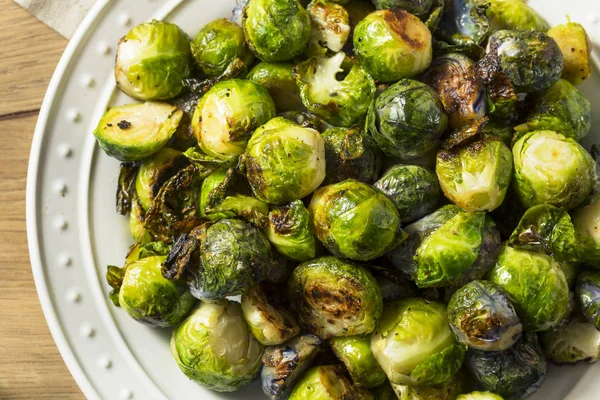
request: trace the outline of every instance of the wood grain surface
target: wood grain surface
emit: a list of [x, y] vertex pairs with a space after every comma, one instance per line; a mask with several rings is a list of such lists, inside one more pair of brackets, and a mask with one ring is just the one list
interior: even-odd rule
[[51, 336], [42, 312], [33, 281], [28, 254], [25, 219], [25, 191], [28, 159], [32, 137], [40, 106], [48, 84], [58, 61], [67, 43], [65, 39], [30, 15], [10, 0], [0, 0], [0, 400], [71, 399], [85, 399], [66, 367]]

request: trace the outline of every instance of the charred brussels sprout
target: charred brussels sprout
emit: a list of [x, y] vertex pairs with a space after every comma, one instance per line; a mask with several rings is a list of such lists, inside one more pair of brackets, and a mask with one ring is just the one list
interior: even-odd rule
[[555, 40], [559, 46], [564, 56], [564, 66], [562, 78], [568, 81], [574, 85], [578, 85], [582, 83], [591, 75], [591, 64], [590, 59], [592, 47], [591, 41], [585, 30], [581, 24], [569, 21], [567, 24], [555, 26], [546, 33]]
[[303, 198], [311, 193], [323, 182], [326, 172], [324, 142], [319, 132], [313, 129], [303, 127], [281, 117], [276, 117], [255, 131], [248, 144], [245, 162], [247, 177], [255, 196], [259, 199], [271, 204], [282, 204]]
[[576, 295], [580, 305], [582, 313], [587, 319], [591, 323], [600, 331], [600, 272], [594, 271], [586, 271], [579, 275], [576, 286]]
[[426, 84], [408, 79], [404, 79], [386, 89], [375, 101], [369, 112], [368, 125], [370, 133], [381, 149], [388, 156], [406, 160], [413, 159], [427, 154], [438, 146], [440, 138], [447, 126], [448, 118], [444, 111], [443, 105], [434, 91]]
[[491, 27], [494, 31], [507, 29], [512, 30], [520, 30], [546, 32], [550, 27], [548, 23], [534, 10], [526, 4], [526, 1], [520, 0], [477, 0], [475, 2], [487, 7], [485, 13], [489, 20]]
[[[332, 125], [348, 127], [358, 123], [364, 118], [374, 97], [375, 89], [375, 83], [369, 74], [359, 64], [344, 68], [343, 64], [346, 57], [345, 53], [337, 53], [331, 57], [323, 56], [316, 56], [296, 66], [294, 72], [304, 105], [310, 112], [321, 117]], [[338, 77], [341, 72], [346, 73], [342, 80]]]
[[566, 325], [555, 331], [550, 331], [544, 332], [539, 335], [539, 340], [542, 347], [547, 358], [552, 362], [560, 365], [565, 364], [574, 364], [583, 361], [590, 363], [597, 362], [600, 358], [600, 331], [582, 317], [576, 316]]
[[310, 221], [310, 215], [304, 204], [301, 200], [296, 200], [289, 204], [274, 208], [268, 215], [269, 223], [265, 231], [266, 237], [278, 252], [288, 258], [295, 261], [306, 261], [314, 258], [316, 254], [316, 240], [311, 230]]
[[331, 256], [327, 256], [303, 263], [295, 269], [293, 274], [288, 283], [289, 293], [292, 308], [295, 312], [300, 324], [306, 331], [316, 334], [324, 339], [336, 336], [350, 336], [370, 333], [375, 327], [376, 322], [382, 311], [382, 301], [381, 292], [376, 281], [369, 271], [358, 265], [343, 261]]
[[488, 351], [500, 351], [509, 349], [519, 338], [522, 332], [522, 325], [510, 300], [503, 290], [491, 282], [485, 281], [473, 281], [464, 286], [454, 293], [448, 305], [448, 318], [451, 327], [459, 341], [473, 349]]
[[466, 394], [462, 394], [457, 397], [456, 400], [505, 400], [500, 396], [490, 392], [483, 392], [475, 391], [477, 392], [473, 392]]
[[258, 84], [248, 80], [232, 79], [215, 84], [200, 100], [194, 113], [192, 121], [192, 128], [202, 150], [210, 156], [222, 159], [231, 159], [242, 154], [253, 131], [273, 118], [276, 114], [275, 106], [267, 90]]
[[489, 280], [502, 288], [511, 298], [525, 331], [535, 332], [547, 330], [557, 326], [567, 313], [569, 302], [569, 288], [564, 274], [558, 263], [552, 258], [542, 253], [512, 248], [505, 245], [501, 251], [495, 266], [488, 275]]
[[357, 59], [375, 80], [383, 82], [394, 82], [404, 78], [409, 78], [419, 74], [429, 67], [432, 59], [432, 36], [427, 26], [415, 16], [401, 9], [381, 10], [371, 13], [356, 26], [353, 37], [354, 49]]
[[246, 78], [265, 87], [273, 99], [278, 112], [301, 110], [304, 108], [300, 95], [299, 89], [292, 72], [293, 65], [286, 63], [270, 63], [262, 62], [253, 67], [248, 74]]
[[454, 378], [462, 365], [465, 353], [465, 349], [457, 343], [448, 324], [445, 305], [441, 303], [431, 302], [418, 298], [398, 300], [385, 306], [384, 311], [371, 338], [371, 348], [375, 357], [387, 375], [391, 383], [404, 385], [431, 386], [440, 385]]
[[175, 97], [183, 90], [183, 80], [187, 78], [191, 71], [192, 58], [189, 39], [186, 34], [173, 24], [154, 20], [154, 21], [140, 24], [130, 30], [128, 34], [121, 39], [117, 48], [116, 62], [114, 73], [118, 88], [130, 96], [142, 100], [163, 100]]
[[263, 346], [257, 341], [249, 330], [244, 318], [239, 304], [228, 300], [223, 300], [215, 303], [209, 303], [201, 302], [188, 318], [173, 331], [170, 345], [172, 354], [183, 373], [192, 380], [212, 390], [223, 392], [230, 392], [238, 390], [255, 378], [261, 366], [261, 357], [263, 353]]
[[386, 375], [371, 352], [370, 339], [368, 336], [352, 336], [350, 337], [335, 337], [330, 339], [331, 347], [338, 358], [342, 361], [349, 373], [352, 380], [356, 385], [368, 388], [372, 388], [381, 385], [387, 381]]
[[350, 19], [348, 12], [343, 6], [334, 2], [327, 0], [314, 0], [308, 5], [307, 10], [311, 19], [311, 38], [308, 51], [309, 56], [324, 54], [328, 51], [336, 52], [340, 52], [346, 43], [351, 32]]
[[515, 189], [522, 204], [527, 208], [540, 204], [549, 204], [569, 210], [575, 208], [583, 202], [593, 188], [595, 177], [595, 162], [588, 152], [574, 140], [552, 131], [536, 131], [527, 134], [517, 141], [513, 148], [514, 167], [515, 171], [514, 181]]
[[576, 237], [582, 248], [582, 257], [589, 265], [596, 269], [600, 269], [600, 195], [595, 195], [585, 202], [583, 206], [575, 211], [573, 215], [573, 222], [575, 227]]
[[329, 365], [315, 367], [308, 371], [304, 375], [294, 388], [288, 400], [304, 400], [308, 399], [315, 400], [359, 399], [364, 400], [374, 400], [366, 390], [354, 387], [344, 375], [343, 367], [336, 365]]
[[392, 167], [386, 171], [383, 175], [373, 186], [385, 193], [392, 201], [396, 207], [402, 222], [411, 222], [420, 218], [434, 211], [437, 207], [441, 198], [441, 193], [439, 184], [435, 173], [428, 168], [416, 165], [403, 165], [399, 164]]
[[337, 256], [354, 260], [365, 261], [371, 260], [381, 256], [398, 245], [405, 237], [397, 211], [393, 203], [381, 192], [370, 186], [352, 179], [324, 187], [315, 192], [309, 207], [312, 219], [313, 232], [331, 253]]
[[263, 62], [280, 62], [290, 60], [304, 52], [309, 42], [311, 31], [310, 17], [298, 0], [250, 0], [244, 12], [243, 25], [247, 40], [252, 50]]

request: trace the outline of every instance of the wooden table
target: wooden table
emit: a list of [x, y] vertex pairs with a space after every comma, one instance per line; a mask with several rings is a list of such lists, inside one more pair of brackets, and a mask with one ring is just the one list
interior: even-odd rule
[[42, 100], [55, 67], [67, 43], [65, 39], [30, 15], [10, 0], [0, 0], [0, 400], [21, 399], [25, 400], [48, 399], [83, 399], [84, 397], [65, 366], [52, 338], [43, 315], [33, 281], [27, 246], [25, 218], [25, 191], [28, 159], [33, 132]]

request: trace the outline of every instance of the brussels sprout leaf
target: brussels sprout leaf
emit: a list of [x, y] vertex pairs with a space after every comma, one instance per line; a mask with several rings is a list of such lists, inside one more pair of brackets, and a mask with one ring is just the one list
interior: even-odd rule
[[466, 350], [463, 346], [456, 344], [446, 348], [442, 351], [432, 355], [414, 369], [410, 376], [417, 381], [420, 385], [429, 386], [433, 386], [441, 384], [448, 381], [454, 377], [463, 364]]
[[111, 300], [115, 306], [120, 307], [119, 301], [118, 299], [120, 287], [121, 287], [125, 273], [125, 268], [121, 268], [116, 266], [109, 265], [107, 268], [106, 277], [107, 282], [111, 286], [112, 290], [109, 294]]
[[118, 214], [125, 215], [130, 212], [135, 190], [135, 183], [136, 177], [139, 167], [138, 163], [121, 163], [120, 171], [116, 196], [116, 209]]

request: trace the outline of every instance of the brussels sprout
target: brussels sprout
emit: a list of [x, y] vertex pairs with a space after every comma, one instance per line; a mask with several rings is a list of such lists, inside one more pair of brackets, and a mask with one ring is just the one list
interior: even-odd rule
[[264, 366], [261, 373], [261, 377], [263, 392], [272, 400], [283, 400], [288, 399], [290, 393], [296, 382], [300, 377], [312, 364], [315, 357], [321, 350], [323, 343], [317, 336], [310, 334], [306, 334], [294, 338], [282, 345], [267, 347], [263, 356], [263, 362]]
[[458, 376], [438, 388], [419, 386], [392, 384], [393, 390], [394, 390], [398, 400], [455, 400], [458, 394], [463, 392], [465, 384], [463, 376]]
[[520, 0], [477, 0], [478, 3], [486, 6], [486, 15], [489, 19], [493, 31], [504, 30], [504, 29], [546, 32], [550, 27], [548, 23], [534, 10], [526, 4], [526, 1]]
[[600, 272], [594, 271], [586, 271], [578, 275], [576, 287], [576, 295], [583, 314], [587, 319], [591, 323], [600, 331]]
[[164, 100], [176, 97], [183, 90], [183, 81], [190, 75], [192, 63], [192, 57], [189, 40], [186, 34], [175, 24], [153, 20], [154, 21], [140, 24], [132, 28], [118, 43], [114, 74], [118, 87], [128, 95], [140, 100]]
[[218, 219], [234, 217], [233, 212], [226, 212], [208, 215], [206, 211], [207, 207], [208, 199], [212, 192], [220, 187], [227, 178], [228, 173], [228, 169], [218, 169], [203, 180], [199, 200], [199, 212], [200, 216], [208, 218], [212, 220], [218, 220]]
[[487, 37], [490, 31], [490, 23], [485, 13], [485, 7], [480, 6], [480, 0], [453, 0], [450, 5], [447, 11], [444, 13], [439, 32], [436, 32], [442, 39], [446, 41], [450, 51], [457, 50], [462, 53], [464, 49], [477, 49], [484, 41]]
[[547, 330], [557, 326], [561, 321], [567, 312], [569, 301], [569, 287], [563, 272], [559, 265], [553, 258], [542, 253], [508, 247], [503, 245], [495, 267], [488, 273], [488, 280], [499, 286], [508, 294], [514, 305], [525, 331], [535, 332]]
[[325, 339], [335, 336], [351, 336], [369, 333], [375, 328], [376, 321], [380, 317], [382, 310], [382, 299], [380, 290], [375, 279], [368, 270], [358, 265], [343, 261], [331, 256], [325, 256], [302, 264], [296, 268], [288, 283], [291, 305], [302, 328]]
[[314, 194], [309, 208], [312, 218], [313, 231], [318, 238], [332, 254], [345, 258], [362, 261], [372, 260], [381, 256], [398, 245], [405, 237], [396, 208], [389, 198], [379, 191], [370, 186], [352, 179], [318, 189]]
[[439, 184], [435, 173], [428, 168], [415, 165], [403, 165], [399, 164], [388, 169], [374, 185], [378, 189], [385, 193], [392, 201], [397, 208], [400, 218], [404, 222], [411, 222], [433, 212], [437, 207], [441, 198], [441, 193]]
[[310, 39], [311, 30], [310, 17], [306, 11], [297, 0], [250, 0], [245, 10], [242, 23], [248, 43], [253, 52], [264, 62], [279, 62], [291, 60], [304, 52]]
[[578, 316], [570, 321], [567, 325], [555, 331], [550, 331], [544, 332], [539, 335], [539, 340], [546, 356], [551, 362], [558, 364], [574, 364], [578, 362], [585, 361], [591, 363], [597, 362], [600, 358], [600, 332], [594, 325], [589, 323], [585, 318]]
[[194, 113], [192, 121], [192, 127], [201, 149], [208, 155], [222, 159], [230, 159], [243, 153], [252, 132], [275, 116], [276, 112], [274, 103], [267, 91], [260, 85], [248, 80], [233, 79], [215, 84], [201, 99]]
[[490, 392], [483, 392], [475, 391], [477, 392], [473, 392], [466, 394], [462, 394], [457, 397], [456, 400], [505, 400], [500, 396]]
[[345, 366], [349, 373], [352, 380], [356, 385], [368, 388], [372, 388], [380, 385], [387, 381], [386, 375], [371, 352], [370, 339], [368, 336], [353, 336], [349, 337], [335, 337], [330, 339], [330, 343], [333, 350], [336, 355]]
[[448, 119], [444, 111], [443, 105], [434, 91], [426, 84], [408, 79], [404, 79], [386, 89], [375, 101], [369, 112], [368, 119], [368, 125], [371, 135], [385, 154], [390, 157], [396, 157], [403, 160], [413, 159], [424, 155], [435, 149], [439, 145], [439, 140], [446, 128]]
[[93, 132], [100, 147], [110, 156], [122, 161], [135, 161], [143, 159], [157, 152], [169, 141], [175, 132], [184, 113], [171, 104], [156, 102], [147, 102], [142, 104], [135, 104], [113, 107], [106, 112]]
[[540, 204], [549, 204], [569, 210], [574, 208], [581, 204], [592, 190], [595, 178], [595, 162], [588, 152], [574, 140], [552, 131], [535, 131], [527, 134], [517, 141], [513, 148], [513, 153], [515, 174], [513, 182], [518, 196], [522, 204], [528, 208]]
[[594, 195], [588, 200], [586, 200], [582, 207], [576, 210], [573, 215], [573, 222], [575, 229], [576, 237], [582, 248], [582, 258], [592, 267], [596, 269], [600, 269], [600, 195]]
[[245, 165], [247, 177], [255, 195], [259, 200], [278, 205], [301, 199], [314, 191], [323, 182], [326, 172], [324, 142], [319, 132], [313, 129], [302, 127], [282, 117], [277, 117], [256, 130], [249, 141], [245, 158]]
[[563, 25], [559, 25], [548, 30], [547, 34], [555, 40], [559, 46], [564, 57], [564, 65], [562, 78], [568, 81], [574, 85], [578, 85], [582, 83], [591, 75], [591, 64], [590, 60], [592, 48], [592, 43], [587, 33], [581, 24], [570, 21]]
[[[349, 127], [361, 121], [365, 116], [374, 97], [375, 89], [375, 83], [369, 74], [359, 65], [354, 65], [349, 68], [344, 68], [343, 64], [346, 57], [345, 53], [337, 53], [331, 57], [323, 56], [316, 56], [296, 66], [294, 72], [304, 106], [312, 113], [321, 117], [332, 125]], [[343, 79], [338, 78], [342, 71], [345, 75]]]
[[[133, 203], [137, 202], [135, 189], [135, 182], [138, 172], [140, 166], [136, 163], [122, 163], [121, 162], [116, 194], [116, 210], [119, 215], [127, 215], [131, 210], [133, 206]], [[63, 197], [64, 193], [62, 193]]]
[[308, 5], [307, 10], [311, 19], [311, 38], [308, 51], [309, 56], [322, 55], [328, 51], [340, 52], [346, 43], [351, 31], [350, 21], [348, 11], [341, 5], [329, 0], [314, 0]]
[[592, 117], [591, 104], [584, 94], [566, 80], [560, 80], [552, 88], [536, 96], [532, 113], [528, 116], [526, 122], [514, 128], [519, 133], [523, 133], [540, 130], [548, 130], [559, 132], [565, 136], [577, 140], [584, 138], [588, 133], [591, 127]]
[[448, 305], [448, 317], [451, 328], [460, 342], [474, 349], [488, 351], [500, 351], [509, 349], [519, 338], [522, 332], [522, 325], [510, 300], [504, 291], [494, 284], [487, 281], [473, 281], [459, 289], [453, 294]]
[[354, 50], [358, 61], [377, 81], [388, 82], [394, 82], [404, 78], [408, 78], [418, 75], [429, 67], [432, 59], [432, 36], [427, 26], [415, 16], [401, 9], [381, 10], [371, 13], [357, 25], [353, 35]]
[[563, 67], [563, 56], [556, 42], [545, 33], [513, 30], [502, 30], [495, 33], [490, 37], [488, 45], [488, 53], [497, 53], [501, 69], [507, 76], [517, 91], [527, 93], [544, 91], [556, 84], [562, 75]]
[[432, 302], [417, 298], [399, 300], [386, 306], [374, 332], [371, 337], [371, 350], [392, 383], [406, 385], [414, 385], [433, 386], [442, 384], [453, 378], [457, 373], [462, 365], [465, 353], [465, 349], [456, 342], [447, 321], [445, 304]]
[[501, 352], [490, 352], [475, 350], [467, 352], [465, 363], [477, 380], [485, 390], [491, 391], [509, 400], [523, 399], [528, 397], [539, 389], [545, 378], [547, 365], [535, 333], [525, 333], [519, 341], [511, 349]]
[[300, 110], [304, 109], [298, 86], [292, 72], [293, 64], [283, 63], [271, 63], [261, 62], [252, 68], [246, 78], [266, 88], [273, 100], [278, 112]]
[[364, 133], [360, 128], [355, 127], [353, 128], [331, 128], [321, 134], [325, 142], [326, 172], [325, 184], [330, 184], [340, 182], [351, 178], [366, 183], [371, 183], [375, 181], [379, 175], [382, 155], [377, 147], [370, 137]]
[[132, 236], [135, 241], [137, 241], [144, 235], [145, 231], [144, 225], [145, 219], [145, 212], [137, 196], [134, 196], [131, 206], [131, 209], [129, 217], [129, 229]]
[[338, 365], [328, 365], [315, 367], [306, 372], [291, 393], [289, 400], [304, 400], [308, 399], [315, 400], [359, 399], [362, 400], [373, 400], [372, 396], [364, 390], [353, 386], [350, 382], [344, 375], [343, 367]]
[[250, 331], [243, 317], [242, 310], [239, 304], [228, 300], [224, 300], [214, 303], [201, 302], [188, 318], [178, 327], [173, 332], [170, 345], [172, 354], [182, 372], [189, 378], [207, 388], [221, 392], [230, 392], [238, 390], [255, 378], [261, 366], [261, 359], [263, 352], [263, 347], [254, 337]]
[[309, 213], [301, 200], [296, 200], [287, 205], [282, 206], [272, 209], [268, 216], [269, 222], [265, 232], [267, 238], [278, 252], [286, 257], [295, 261], [306, 261], [314, 258], [316, 254], [316, 240], [311, 230]]

